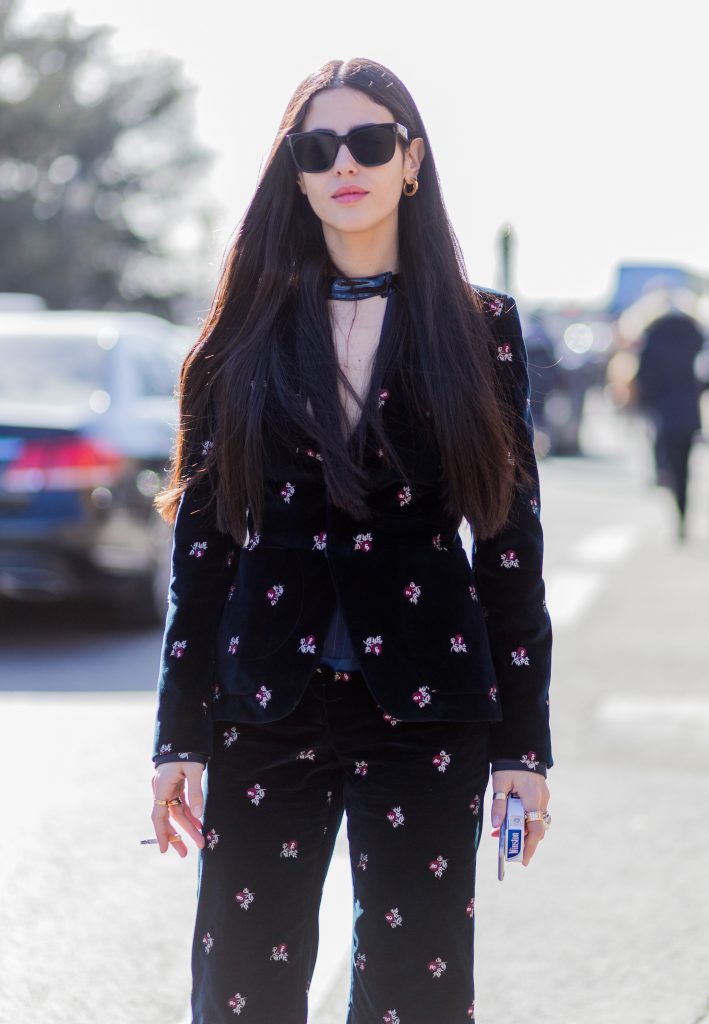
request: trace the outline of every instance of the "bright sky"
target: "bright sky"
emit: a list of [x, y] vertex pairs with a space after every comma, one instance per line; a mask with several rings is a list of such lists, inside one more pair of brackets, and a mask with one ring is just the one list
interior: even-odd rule
[[508, 221], [517, 235], [512, 290], [520, 300], [571, 299], [602, 301], [611, 291], [615, 265], [620, 261], [677, 262], [709, 275], [709, 142], [706, 71], [709, 6], [699, 0], [599, 0], [589, 5], [560, 0], [451, 0], [336, 4], [322, 0], [243, 2], [224, 0], [23, 0], [24, 17], [69, 9], [81, 24], [115, 24], [114, 48], [121, 53], [164, 52], [182, 60], [185, 76], [198, 86], [196, 135], [218, 154], [210, 180], [212, 196], [223, 206], [223, 230], [216, 242], [215, 272], [225, 244], [248, 201], [290, 95], [303, 77], [330, 59], [364, 55], [385, 64], [405, 82], [422, 112], [437, 163], [448, 211], [463, 249], [471, 280], [499, 287], [495, 237]]

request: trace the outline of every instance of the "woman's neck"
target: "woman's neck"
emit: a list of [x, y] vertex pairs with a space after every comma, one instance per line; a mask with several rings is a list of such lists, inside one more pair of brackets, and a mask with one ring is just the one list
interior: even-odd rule
[[387, 232], [384, 238], [381, 232], [364, 232], [360, 234], [333, 232], [323, 223], [323, 229], [326, 245], [332, 261], [339, 270], [340, 275], [348, 278], [371, 277], [390, 271], [399, 273], [398, 248], [397, 232]]

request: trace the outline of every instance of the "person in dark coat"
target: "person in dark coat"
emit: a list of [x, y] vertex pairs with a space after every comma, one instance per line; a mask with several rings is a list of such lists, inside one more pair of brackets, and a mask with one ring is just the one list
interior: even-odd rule
[[654, 430], [654, 452], [657, 482], [670, 488], [677, 507], [677, 536], [682, 541], [686, 536], [688, 468], [692, 446], [701, 427], [700, 408], [701, 385], [695, 372], [695, 360], [704, 343], [703, 333], [694, 318], [679, 309], [672, 309], [658, 317], [646, 328], [641, 339], [638, 370], [636, 378], [638, 404], [652, 422]]
[[[528, 864], [549, 826], [547, 774], [553, 763], [549, 717], [552, 630], [542, 574], [543, 536], [526, 350], [515, 298], [468, 282], [444, 207], [430, 145], [418, 110], [402, 82], [380, 64], [360, 58], [329, 62], [302, 82], [292, 98], [232, 248], [205, 326], [180, 370], [180, 426], [169, 483], [155, 503], [174, 528], [171, 581], [160, 663], [153, 755], [153, 823], [160, 850], [187, 856], [186, 838], [199, 848], [199, 882], [192, 950], [192, 1024], [223, 1024], [241, 1015], [246, 1024], [305, 1024], [317, 950], [319, 900], [341, 820], [346, 813], [354, 899], [348, 1024], [475, 1021], [473, 958], [476, 857], [492, 768], [492, 824], [497, 827], [513, 792], [525, 808], [522, 864]], [[472, 565], [459, 533], [464, 519], [473, 531]], [[206, 765], [206, 800], [202, 817], [202, 774]]]

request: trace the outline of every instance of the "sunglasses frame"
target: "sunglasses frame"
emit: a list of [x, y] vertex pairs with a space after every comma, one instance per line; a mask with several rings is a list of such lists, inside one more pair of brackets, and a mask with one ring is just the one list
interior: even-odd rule
[[[397, 122], [374, 122], [356, 126], [343, 136], [329, 129], [318, 129], [305, 132], [293, 132], [286, 135], [292, 159], [298, 169], [304, 173], [324, 173], [332, 168], [339, 152], [340, 146], [344, 143], [357, 163], [366, 167], [381, 166], [389, 161], [373, 163], [364, 163], [356, 158], [351, 149], [349, 143], [350, 137], [363, 130], [382, 127], [394, 133], [397, 138], [401, 138], [408, 143], [409, 139], [408, 129], [403, 125]], [[294, 150], [295, 143], [300, 139], [315, 135], [325, 135], [333, 138], [337, 144], [332, 161], [328, 166], [319, 171], [308, 171], [299, 164], [296, 158]]]

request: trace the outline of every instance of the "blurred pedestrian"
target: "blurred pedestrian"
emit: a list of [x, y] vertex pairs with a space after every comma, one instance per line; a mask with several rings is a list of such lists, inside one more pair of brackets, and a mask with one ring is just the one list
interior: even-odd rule
[[704, 344], [703, 334], [696, 320], [685, 311], [675, 308], [667, 311], [654, 319], [644, 330], [640, 343], [639, 364], [636, 379], [638, 407], [649, 417], [654, 429], [654, 453], [657, 484], [671, 489], [677, 511], [677, 535], [680, 540], [686, 539], [688, 472], [691, 450], [701, 428], [700, 405], [701, 386], [695, 370], [697, 356]]
[[[492, 825], [498, 824], [514, 791], [525, 809], [523, 864], [528, 864], [549, 823], [546, 771], [552, 764], [548, 701], [552, 635], [542, 576], [543, 542], [526, 351], [516, 302], [505, 293], [470, 285], [463, 270], [420, 113], [402, 82], [378, 62], [332, 60], [302, 82], [289, 102], [251, 204], [242, 221], [202, 335], [181, 368], [179, 429], [172, 478], [157, 503], [174, 525], [172, 576], [162, 652], [153, 759], [154, 826], [161, 850], [187, 854], [186, 837], [200, 848], [197, 918], [193, 938], [192, 1024], [221, 1024], [243, 1014], [247, 1024], [304, 1024], [318, 941], [318, 903], [342, 817], [345, 812], [355, 899], [348, 1024], [474, 1022], [473, 952], [475, 867], [490, 768], [493, 782]], [[475, 563], [471, 567], [458, 530], [464, 517], [473, 529]], [[205, 763], [207, 787], [203, 823], [201, 775]]]

